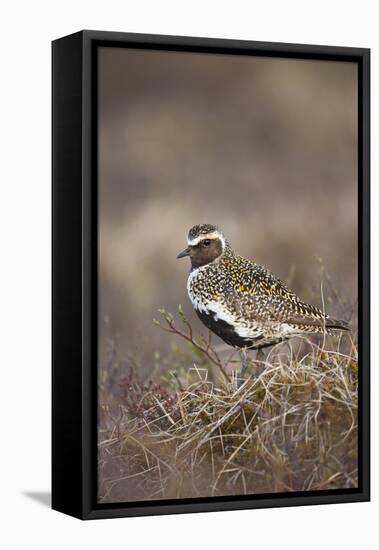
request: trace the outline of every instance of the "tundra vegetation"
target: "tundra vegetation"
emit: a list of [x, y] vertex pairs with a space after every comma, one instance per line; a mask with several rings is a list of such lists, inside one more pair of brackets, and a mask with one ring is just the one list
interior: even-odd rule
[[[242, 364], [238, 350], [220, 350], [212, 341], [211, 332], [206, 337], [196, 334], [180, 306], [177, 316], [161, 309], [155, 324], [172, 338], [171, 351], [163, 357], [157, 352], [154, 357], [154, 367], [148, 379], [142, 379], [138, 356], [119, 357], [116, 345], [111, 341], [107, 360], [99, 369], [98, 497], [100, 502], [107, 502], [289, 492], [357, 487], [357, 434], [358, 368], [357, 335], [355, 331], [316, 338], [297, 338], [269, 349], [261, 361], [254, 360], [254, 352], [250, 353], [248, 375], [241, 381], [237, 378]], [[178, 346], [176, 340], [184, 342], [185, 346]]]

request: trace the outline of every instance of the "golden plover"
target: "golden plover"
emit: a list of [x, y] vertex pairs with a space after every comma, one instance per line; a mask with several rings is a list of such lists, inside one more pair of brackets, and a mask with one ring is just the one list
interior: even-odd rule
[[200, 224], [191, 228], [188, 235], [188, 247], [179, 254], [176, 258], [190, 257], [191, 267], [187, 285], [189, 297], [196, 312], [205, 325], [229, 345], [242, 349], [260, 349], [276, 344], [294, 336], [313, 334], [331, 334], [335, 331], [350, 329], [346, 323], [324, 314], [319, 308], [304, 302], [278, 278], [264, 267], [235, 254], [223, 233], [216, 225]]

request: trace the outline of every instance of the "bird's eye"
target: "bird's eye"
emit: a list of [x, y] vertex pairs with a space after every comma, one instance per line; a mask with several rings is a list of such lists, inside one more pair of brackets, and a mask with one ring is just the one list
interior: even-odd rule
[[209, 246], [211, 244], [211, 240], [210, 239], [207, 239], [203, 240], [203, 245], [205, 246]]

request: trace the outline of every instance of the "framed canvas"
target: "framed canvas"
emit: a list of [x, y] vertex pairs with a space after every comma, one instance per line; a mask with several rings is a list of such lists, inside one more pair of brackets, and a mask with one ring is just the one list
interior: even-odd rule
[[53, 285], [52, 508], [82, 519], [364, 501], [369, 500], [370, 459], [369, 450], [369, 63], [368, 49], [84, 31], [53, 41]]

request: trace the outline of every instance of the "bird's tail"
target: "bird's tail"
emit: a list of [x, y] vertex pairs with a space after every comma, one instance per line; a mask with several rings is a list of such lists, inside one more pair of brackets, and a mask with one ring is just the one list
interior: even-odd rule
[[350, 324], [342, 320], [338, 320], [331, 318], [327, 317], [325, 321], [325, 328], [328, 329], [333, 330], [337, 330], [350, 331], [351, 329]]

